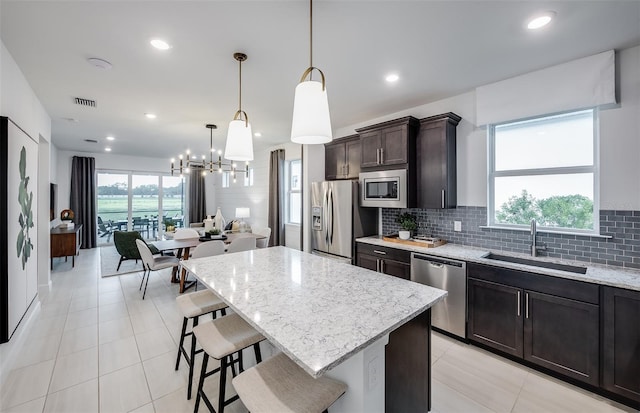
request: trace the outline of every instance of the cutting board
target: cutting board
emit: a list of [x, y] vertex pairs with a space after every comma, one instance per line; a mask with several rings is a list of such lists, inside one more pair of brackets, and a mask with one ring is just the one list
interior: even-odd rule
[[383, 236], [383, 240], [391, 242], [419, 247], [426, 248], [434, 248], [443, 245], [447, 243], [446, 241], [441, 239], [421, 240], [413, 239], [413, 238], [406, 240], [400, 239], [397, 234], [392, 234], [394, 235]]

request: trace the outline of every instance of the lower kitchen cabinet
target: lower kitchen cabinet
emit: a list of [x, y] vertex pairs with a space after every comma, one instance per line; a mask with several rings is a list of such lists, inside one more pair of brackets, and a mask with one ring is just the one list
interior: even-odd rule
[[610, 287], [603, 287], [603, 387], [607, 390], [634, 401], [637, 403], [636, 408], [640, 410], [640, 292]]
[[469, 339], [591, 385], [599, 386], [599, 286], [581, 282], [495, 267], [468, 263], [468, 325]]
[[569, 299], [525, 290], [524, 295], [524, 359], [546, 368], [595, 386], [599, 385], [599, 306]]
[[357, 243], [356, 265], [368, 269], [408, 280], [410, 278], [411, 268], [410, 259], [411, 255], [408, 251], [385, 247], [375, 246], [368, 244]]
[[523, 335], [521, 311], [521, 289], [486, 281], [468, 278], [468, 335], [470, 339], [515, 356], [522, 357], [523, 353]]
[[[426, 412], [431, 410], [431, 308], [395, 330], [389, 334], [389, 342], [385, 349], [385, 412]], [[371, 270], [405, 279], [410, 279], [411, 261], [411, 252], [404, 250], [362, 243], [356, 243], [356, 265]]]

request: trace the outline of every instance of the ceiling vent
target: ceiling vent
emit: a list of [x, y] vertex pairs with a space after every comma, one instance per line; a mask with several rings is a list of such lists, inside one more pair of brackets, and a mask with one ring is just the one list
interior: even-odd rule
[[74, 103], [78, 105], [90, 107], [97, 107], [96, 101], [94, 100], [87, 99], [76, 97], [74, 99]]
[[83, 141], [90, 143], [98, 143], [98, 141], [93, 139], [86, 139]]

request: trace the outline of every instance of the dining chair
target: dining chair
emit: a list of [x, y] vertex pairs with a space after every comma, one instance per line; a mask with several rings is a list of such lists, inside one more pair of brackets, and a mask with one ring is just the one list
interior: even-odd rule
[[256, 238], [251, 236], [249, 237], [244, 237], [238, 238], [231, 242], [227, 248], [227, 253], [232, 253], [252, 250], [256, 248]]
[[254, 229], [253, 233], [256, 234], [260, 235], [265, 237], [266, 238], [256, 240], [256, 244], [257, 248], [266, 248], [270, 245], [269, 244], [271, 233], [271, 229], [270, 227], [266, 227], [264, 228], [260, 228], [256, 230]]
[[191, 228], [177, 228], [174, 233], [173, 238], [175, 240], [187, 239], [198, 238], [200, 237], [200, 234], [195, 230]]
[[167, 268], [176, 267], [179, 265], [179, 259], [175, 257], [165, 256], [154, 257], [151, 251], [145, 242], [140, 239], [136, 239], [135, 241], [143, 263], [144, 270], [142, 280], [139, 289], [140, 291], [146, 274], [147, 279], [142, 297], [144, 301], [151, 271], [156, 271]]
[[191, 258], [199, 258], [218, 255], [224, 254], [225, 250], [225, 246], [224, 242], [219, 240], [213, 241], [208, 241], [201, 244], [196, 247], [191, 254]]

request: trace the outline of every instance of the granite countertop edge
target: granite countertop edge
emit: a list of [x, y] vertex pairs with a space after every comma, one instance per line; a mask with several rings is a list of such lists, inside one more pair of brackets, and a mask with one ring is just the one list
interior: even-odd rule
[[[545, 275], [631, 290], [640, 291], [640, 271], [590, 264], [577, 263], [572, 261], [565, 261], [547, 257], [537, 257], [533, 258], [524, 254], [473, 247], [459, 244], [446, 244], [440, 247], [428, 248], [386, 241], [380, 236], [371, 236], [356, 239], [356, 242], [393, 248], [430, 255], [505, 268], [525, 271]], [[490, 253], [495, 253], [514, 257], [532, 259], [543, 262], [549, 262], [588, 268], [585, 274], [581, 274], [535, 266], [488, 259], [483, 257]]]

